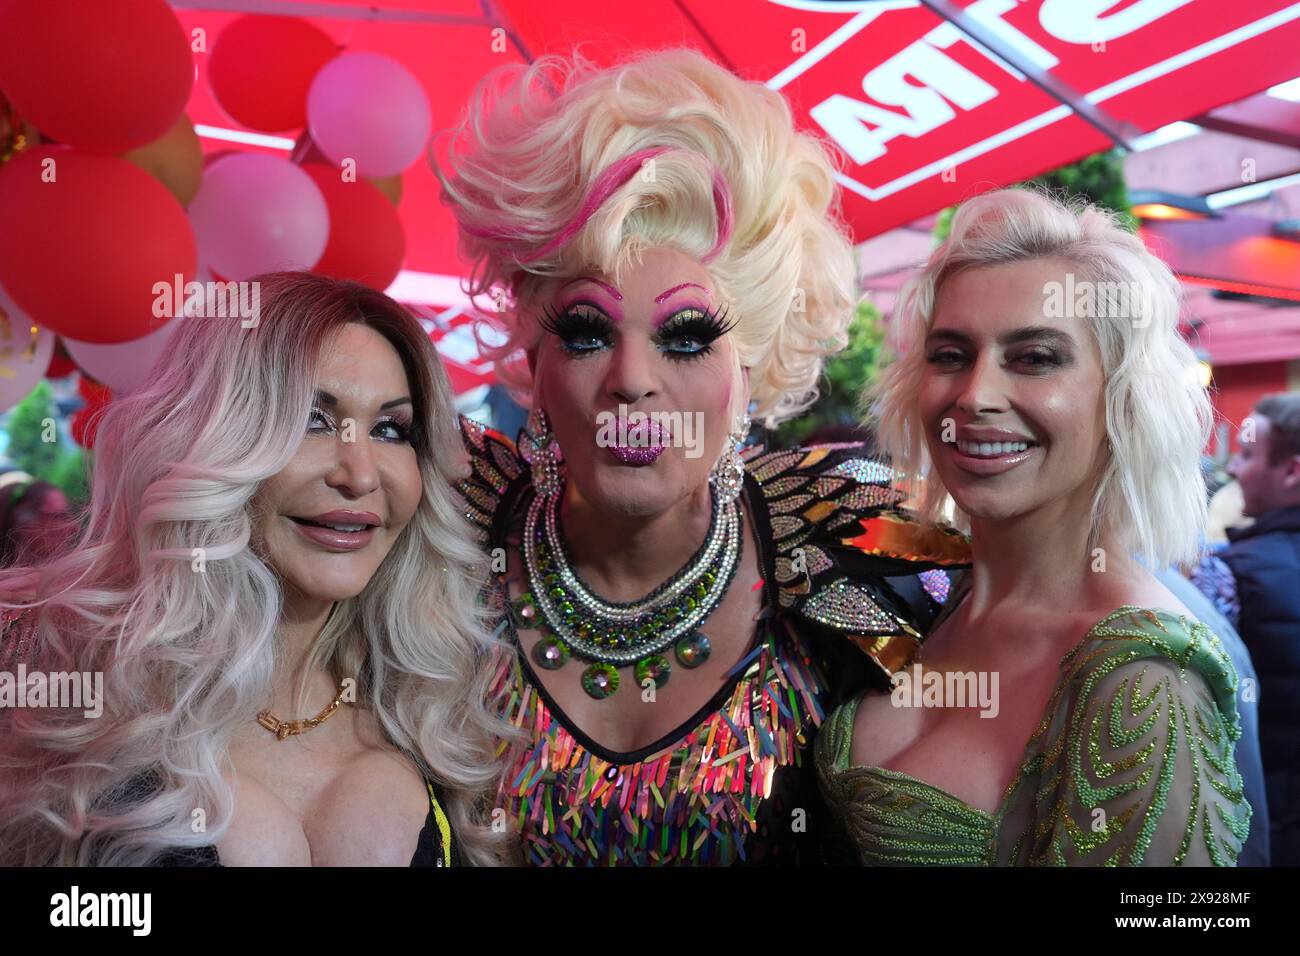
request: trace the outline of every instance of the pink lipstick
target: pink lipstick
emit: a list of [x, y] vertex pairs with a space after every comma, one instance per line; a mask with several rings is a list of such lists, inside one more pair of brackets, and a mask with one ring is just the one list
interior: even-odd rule
[[607, 448], [620, 463], [639, 467], [651, 464], [662, 454], [669, 436], [666, 430], [657, 422], [651, 419], [645, 419], [629, 424], [625, 420], [620, 423], [618, 439]]
[[375, 529], [383, 523], [375, 513], [337, 509], [329, 512], [308, 517], [298, 516], [289, 516], [302, 535], [327, 550], [341, 553], [359, 550], [369, 544], [373, 537]]

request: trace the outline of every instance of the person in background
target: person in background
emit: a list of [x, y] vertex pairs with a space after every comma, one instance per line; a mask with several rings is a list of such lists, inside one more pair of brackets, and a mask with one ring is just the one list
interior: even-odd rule
[[1240, 610], [1239, 631], [1251, 653], [1262, 681], [1259, 703], [1260, 737], [1268, 801], [1271, 808], [1271, 858], [1274, 866], [1300, 866], [1300, 587], [1300, 440], [1300, 393], [1268, 395], [1261, 399], [1243, 425], [1239, 451], [1228, 468], [1241, 487], [1245, 514], [1256, 519], [1250, 527], [1229, 529], [1229, 545], [1220, 556], [1233, 574]]
[[1253, 520], [1243, 514], [1243, 503], [1240, 485], [1234, 480], [1229, 480], [1211, 495], [1209, 503], [1209, 520], [1206, 534], [1209, 545], [1216, 549], [1226, 546], [1229, 542], [1226, 530], [1231, 527], [1243, 527], [1249, 525]]
[[1249, 651], [1236, 629], [1216, 608], [1211, 600], [1174, 568], [1170, 567], [1153, 572], [1156, 579], [1162, 584], [1217, 636], [1239, 676], [1238, 707], [1242, 733], [1236, 744], [1236, 762], [1243, 781], [1243, 793], [1252, 810], [1250, 831], [1237, 862], [1238, 867], [1270, 867], [1268, 812], [1259, 733], [1258, 680]]
[[57, 548], [61, 529], [71, 518], [71, 506], [61, 489], [45, 481], [35, 480], [24, 472], [11, 472], [0, 478], [0, 567], [8, 567], [19, 563], [36, 564], [51, 556]]

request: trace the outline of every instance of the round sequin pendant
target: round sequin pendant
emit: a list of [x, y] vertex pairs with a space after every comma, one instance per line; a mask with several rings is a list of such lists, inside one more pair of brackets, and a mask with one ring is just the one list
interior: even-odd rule
[[711, 643], [707, 636], [699, 631], [694, 631], [676, 641], [675, 651], [678, 661], [687, 668], [694, 668], [700, 666], [709, 658], [711, 651]]
[[640, 660], [636, 665], [636, 679], [639, 686], [644, 687], [647, 679], [653, 680], [655, 688], [662, 688], [668, 681], [671, 671], [671, 665], [666, 658], [659, 654], [654, 654]]
[[535, 626], [534, 622], [537, 616], [537, 610], [530, 591], [513, 600], [511, 604], [516, 619], [523, 628], [530, 628]]
[[590, 696], [598, 700], [605, 699], [617, 691], [619, 684], [619, 673], [612, 663], [594, 663], [584, 671], [582, 678], [582, 685], [585, 692]]
[[566, 644], [561, 640], [553, 635], [544, 635], [534, 647], [533, 654], [534, 659], [538, 666], [548, 670], [555, 670], [561, 668], [569, 660], [570, 652]]

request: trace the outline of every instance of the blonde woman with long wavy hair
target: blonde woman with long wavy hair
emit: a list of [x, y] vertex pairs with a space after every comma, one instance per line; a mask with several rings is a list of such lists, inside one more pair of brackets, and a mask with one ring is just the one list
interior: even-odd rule
[[358, 285], [305, 274], [283, 273], [260, 277], [260, 321], [250, 329], [234, 318], [182, 318], [148, 384], [110, 404], [99, 427], [88, 511], [80, 537], [52, 564], [0, 574], [0, 597], [7, 607], [0, 656], [10, 670], [102, 673], [102, 715], [55, 707], [0, 710], [0, 864], [442, 865], [494, 863], [507, 851], [482, 818], [482, 793], [495, 777], [494, 743], [504, 731], [484, 703], [495, 648], [475, 599], [485, 570], [452, 492], [458, 441], [448, 382], [427, 335], [412, 316], [386, 296]]

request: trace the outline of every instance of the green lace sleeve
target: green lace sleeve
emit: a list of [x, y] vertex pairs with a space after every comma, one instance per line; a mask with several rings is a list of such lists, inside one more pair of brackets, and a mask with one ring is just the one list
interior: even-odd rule
[[1240, 735], [1235, 706], [1236, 675], [1213, 634], [1203, 624], [1160, 612], [1133, 610], [1107, 618], [1093, 631], [1097, 639], [1080, 646], [1066, 662], [1072, 668], [1038, 732], [1042, 741], [998, 827], [1003, 836], [1003, 862], [1021, 865], [1124, 866], [1234, 866], [1248, 832], [1251, 813], [1234, 760], [1235, 741]]

